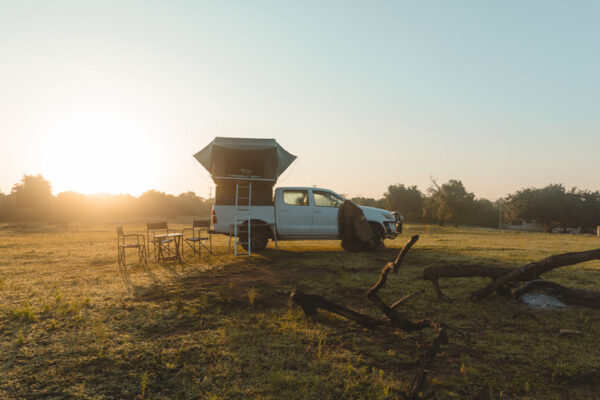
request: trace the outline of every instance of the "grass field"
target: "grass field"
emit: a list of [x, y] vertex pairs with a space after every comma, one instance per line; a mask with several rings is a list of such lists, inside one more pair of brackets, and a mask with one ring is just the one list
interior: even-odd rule
[[[227, 253], [227, 238], [219, 237], [215, 244], [215, 255], [201, 259], [186, 258], [186, 265], [149, 263], [147, 268], [132, 269], [124, 278], [116, 263], [116, 234], [113, 224], [63, 227], [24, 227], [0, 225], [0, 399], [39, 398], [115, 399], [199, 398], [204, 399], [396, 399], [409, 385], [422, 352], [433, 336], [429, 330], [407, 334], [367, 330], [327, 312], [311, 320], [289, 302], [290, 291], [296, 287], [377, 317], [382, 316], [364, 296], [386, 262], [392, 260], [411, 233], [422, 236], [405, 259], [398, 276], [393, 274], [380, 294], [388, 304], [417, 289], [426, 288], [426, 293], [401, 308], [410, 319], [429, 317], [449, 324], [449, 343], [436, 358], [425, 388], [439, 399], [600, 399], [600, 310], [569, 308], [562, 310], [535, 310], [494, 295], [478, 304], [469, 302], [469, 293], [490, 281], [481, 278], [441, 280], [441, 287], [455, 302], [439, 303], [429, 283], [420, 279], [424, 267], [448, 262], [481, 261], [514, 267], [552, 254], [600, 247], [597, 237], [504, 232], [489, 230], [409, 226], [401, 237], [387, 243], [387, 250], [375, 253], [345, 253], [337, 242], [282, 242], [278, 253], [271, 246], [262, 255], [235, 258]], [[591, 262], [547, 273], [546, 278], [569, 286], [600, 290], [600, 262]], [[559, 337], [560, 327], [584, 331], [582, 336]], [[142, 226], [125, 226], [126, 232], [142, 231]]]

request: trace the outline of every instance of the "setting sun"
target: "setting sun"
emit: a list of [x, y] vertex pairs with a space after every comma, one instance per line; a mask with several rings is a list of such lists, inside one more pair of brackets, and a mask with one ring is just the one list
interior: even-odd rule
[[154, 147], [141, 126], [130, 120], [117, 114], [83, 113], [64, 121], [48, 134], [44, 157], [44, 174], [52, 183], [54, 192], [75, 191], [86, 194], [99, 193], [129, 193], [137, 195], [152, 187], [153, 163], [147, 161], [153, 159]]

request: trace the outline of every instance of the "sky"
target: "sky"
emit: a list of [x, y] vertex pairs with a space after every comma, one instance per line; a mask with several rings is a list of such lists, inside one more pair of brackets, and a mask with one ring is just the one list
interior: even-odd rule
[[600, 191], [599, 159], [600, 131], [600, 2], [594, 1], [421, 1], [213, 1], [0, 1], [0, 191], [7, 194], [24, 174], [41, 174], [52, 183], [54, 193], [66, 191], [140, 194], [150, 188], [178, 195], [189, 190], [206, 197], [215, 189], [209, 175], [192, 157], [216, 136], [275, 138], [285, 149], [299, 157], [277, 182], [281, 186], [319, 186], [350, 196], [381, 197], [390, 184], [416, 185], [424, 192], [433, 176], [440, 182], [459, 178], [474, 195], [493, 200], [524, 187], [554, 183]]

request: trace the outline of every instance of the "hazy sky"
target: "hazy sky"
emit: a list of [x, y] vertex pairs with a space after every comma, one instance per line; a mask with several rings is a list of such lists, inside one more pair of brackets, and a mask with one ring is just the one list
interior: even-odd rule
[[340, 1], [205, 2], [199, 1], [0, 1], [0, 190], [6, 194], [23, 174], [41, 173], [50, 180], [55, 191], [140, 193], [151, 188], [176, 194], [189, 190], [208, 196], [211, 180], [191, 156], [216, 136], [273, 137], [298, 158], [279, 185], [320, 185], [344, 194], [380, 197], [392, 183], [416, 184], [424, 191], [432, 174], [442, 182], [456, 177], [478, 196], [493, 199], [523, 187], [556, 183], [600, 190], [600, 7], [600, 1], [562, 1], [412, 1], [408, 2]]

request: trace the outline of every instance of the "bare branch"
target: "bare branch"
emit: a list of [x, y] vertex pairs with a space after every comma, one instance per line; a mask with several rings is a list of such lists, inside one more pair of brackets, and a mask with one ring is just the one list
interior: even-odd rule
[[419, 290], [414, 292], [407, 295], [403, 297], [393, 304], [390, 308], [393, 310], [405, 303], [409, 300], [422, 294], [425, 292], [425, 289], [421, 289]]

